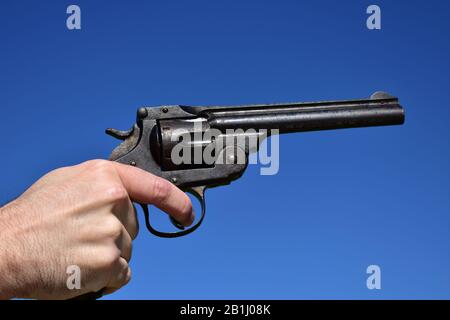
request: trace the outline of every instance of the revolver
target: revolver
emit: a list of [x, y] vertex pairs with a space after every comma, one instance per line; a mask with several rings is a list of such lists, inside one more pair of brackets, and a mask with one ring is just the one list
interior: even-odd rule
[[[205, 189], [228, 184], [242, 176], [247, 166], [249, 155], [258, 151], [261, 141], [270, 135], [310, 131], [376, 126], [399, 125], [404, 124], [404, 111], [397, 98], [383, 92], [376, 92], [368, 99], [337, 101], [311, 102], [230, 106], [199, 106], [167, 105], [155, 107], [142, 107], [137, 110], [137, 121], [130, 130], [124, 131], [113, 129], [106, 129], [106, 133], [123, 141], [111, 153], [109, 160], [138, 167], [160, 177], [168, 180], [184, 191], [193, 194], [201, 202], [201, 216], [190, 228], [185, 228], [175, 220], [171, 219], [176, 231], [172, 232], [157, 231], [150, 222], [147, 204], [141, 204], [144, 214], [147, 229], [156, 236], [172, 238], [186, 235], [197, 229], [204, 220], [206, 210], [205, 201]], [[193, 152], [202, 152], [207, 149], [212, 150], [208, 161], [201, 159], [197, 161], [178, 161], [174, 155], [181, 144]], [[257, 143], [248, 142], [257, 137]], [[239, 139], [247, 143], [236, 143]]]

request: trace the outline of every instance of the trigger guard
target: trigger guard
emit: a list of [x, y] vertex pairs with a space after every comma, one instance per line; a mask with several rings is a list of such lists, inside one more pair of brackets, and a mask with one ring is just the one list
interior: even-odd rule
[[[166, 238], [174, 238], [184, 236], [189, 234], [196, 230], [200, 226], [204, 219], [206, 211], [206, 205], [205, 201], [204, 192], [205, 188], [203, 188], [199, 191], [192, 189], [185, 190], [190, 193], [196, 197], [200, 201], [201, 205], [201, 214], [200, 218], [197, 223], [196, 223], [191, 227], [187, 229], [183, 229], [186, 227], [179, 225], [184, 228], [180, 231], [174, 232], [165, 232], [159, 231], [153, 228], [150, 222], [148, 205], [146, 204], [139, 203], [144, 213], [146, 226], [149, 232], [159, 237]], [[172, 223], [178, 228], [181, 229], [181, 228], [177, 226], [178, 222], [171, 218]]]

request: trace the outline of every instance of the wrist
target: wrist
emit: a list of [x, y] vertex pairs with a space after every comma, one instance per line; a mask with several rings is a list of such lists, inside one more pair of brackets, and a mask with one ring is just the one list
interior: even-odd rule
[[17, 246], [18, 241], [15, 238], [14, 226], [10, 219], [20, 214], [17, 204], [13, 202], [8, 204], [0, 209], [0, 299], [9, 299], [18, 297], [21, 290], [19, 284], [18, 277], [20, 269], [19, 256], [19, 252]]

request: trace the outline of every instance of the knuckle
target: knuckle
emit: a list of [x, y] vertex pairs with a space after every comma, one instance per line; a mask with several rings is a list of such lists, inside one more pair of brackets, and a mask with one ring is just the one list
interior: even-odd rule
[[85, 165], [89, 167], [96, 167], [101, 165], [105, 162], [107, 162], [106, 160], [102, 159], [91, 159], [93, 160], [88, 160], [81, 164], [84, 165]]
[[131, 269], [128, 263], [123, 263], [122, 266], [121, 270], [118, 270], [117, 276], [118, 284], [120, 284], [121, 287], [127, 284], [131, 279]]
[[92, 160], [88, 161], [88, 166], [91, 170], [93, 172], [97, 174], [111, 173], [114, 169], [114, 166], [112, 162], [107, 160], [99, 159], [95, 159], [97, 160]]
[[133, 254], [133, 246], [131, 241], [128, 246], [127, 260], [127, 262], [130, 262], [131, 260], [131, 258]]
[[112, 185], [108, 185], [105, 190], [104, 194], [109, 201], [114, 202], [118, 202], [129, 199], [127, 190], [126, 190], [124, 186], [120, 184], [114, 184]]
[[153, 180], [153, 183], [151, 192], [155, 202], [159, 203], [161, 202], [165, 202], [169, 196], [171, 187], [168, 181], [167, 181], [163, 179], [159, 178]]
[[124, 280], [124, 285], [128, 284], [130, 282], [132, 274], [131, 272], [131, 268], [128, 267], [126, 271], [126, 274]]
[[132, 211], [130, 226], [129, 230], [130, 236], [132, 240], [136, 239], [137, 236], [139, 232], [139, 224], [137, 216], [137, 212], [135, 206], [132, 204], [131, 203], [133, 212]]
[[131, 237], [128, 242], [126, 240], [121, 249], [121, 255], [125, 260], [128, 264], [130, 262], [132, 257], [133, 247]]
[[139, 224], [137, 223], [136, 222], [131, 230], [130, 235], [130, 236], [132, 240], [135, 240], [137, 237], [139, 233]]
[[84, 165], [87, 166], [92, 166], [99, 160], [97, 159], [93, 159], [85, 161], [81, 163], [80, 162], [80, 166]]
[[99, 260], [100, 260], [98, 264], [101, 269], [105, 268], [109, 269], [113, 267], [119, 261], [120, 257], [120, 250], [114, 247], [107, 247], [107, 248], [103, 250], [99, 256]]
[[123, 227], [121, 223], [117, 218], [113, 217], [104, 221], [104, 233], [107, 238], [118, 239], [122, 234]]

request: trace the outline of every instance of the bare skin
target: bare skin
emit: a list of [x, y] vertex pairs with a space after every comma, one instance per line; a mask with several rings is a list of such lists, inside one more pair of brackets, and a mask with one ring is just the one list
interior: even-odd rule
[[[62, 168], [52, 171], [40, 179], [18, 198], [0, 209], [0, 299], [21, 298], [52, 299], [65, 299], [106, 288], [105, 293], [112, 293], [128, 283], [131, 277], [131, 271], [128, 263], [131, 257], [132, 241], [138, 234], [138, 225], [132, 201], [152, 204], [163, 210], [185, 226], [192, 224], [194, 217], [191, 201], [188, 196], [168, 181], [136, 168], [104, 160], [93, 160], [75, 166]], [[70, 290], [67, 286], [67, 268], [71, 265], [79, 266], [81, 270], [81, 290]]]

